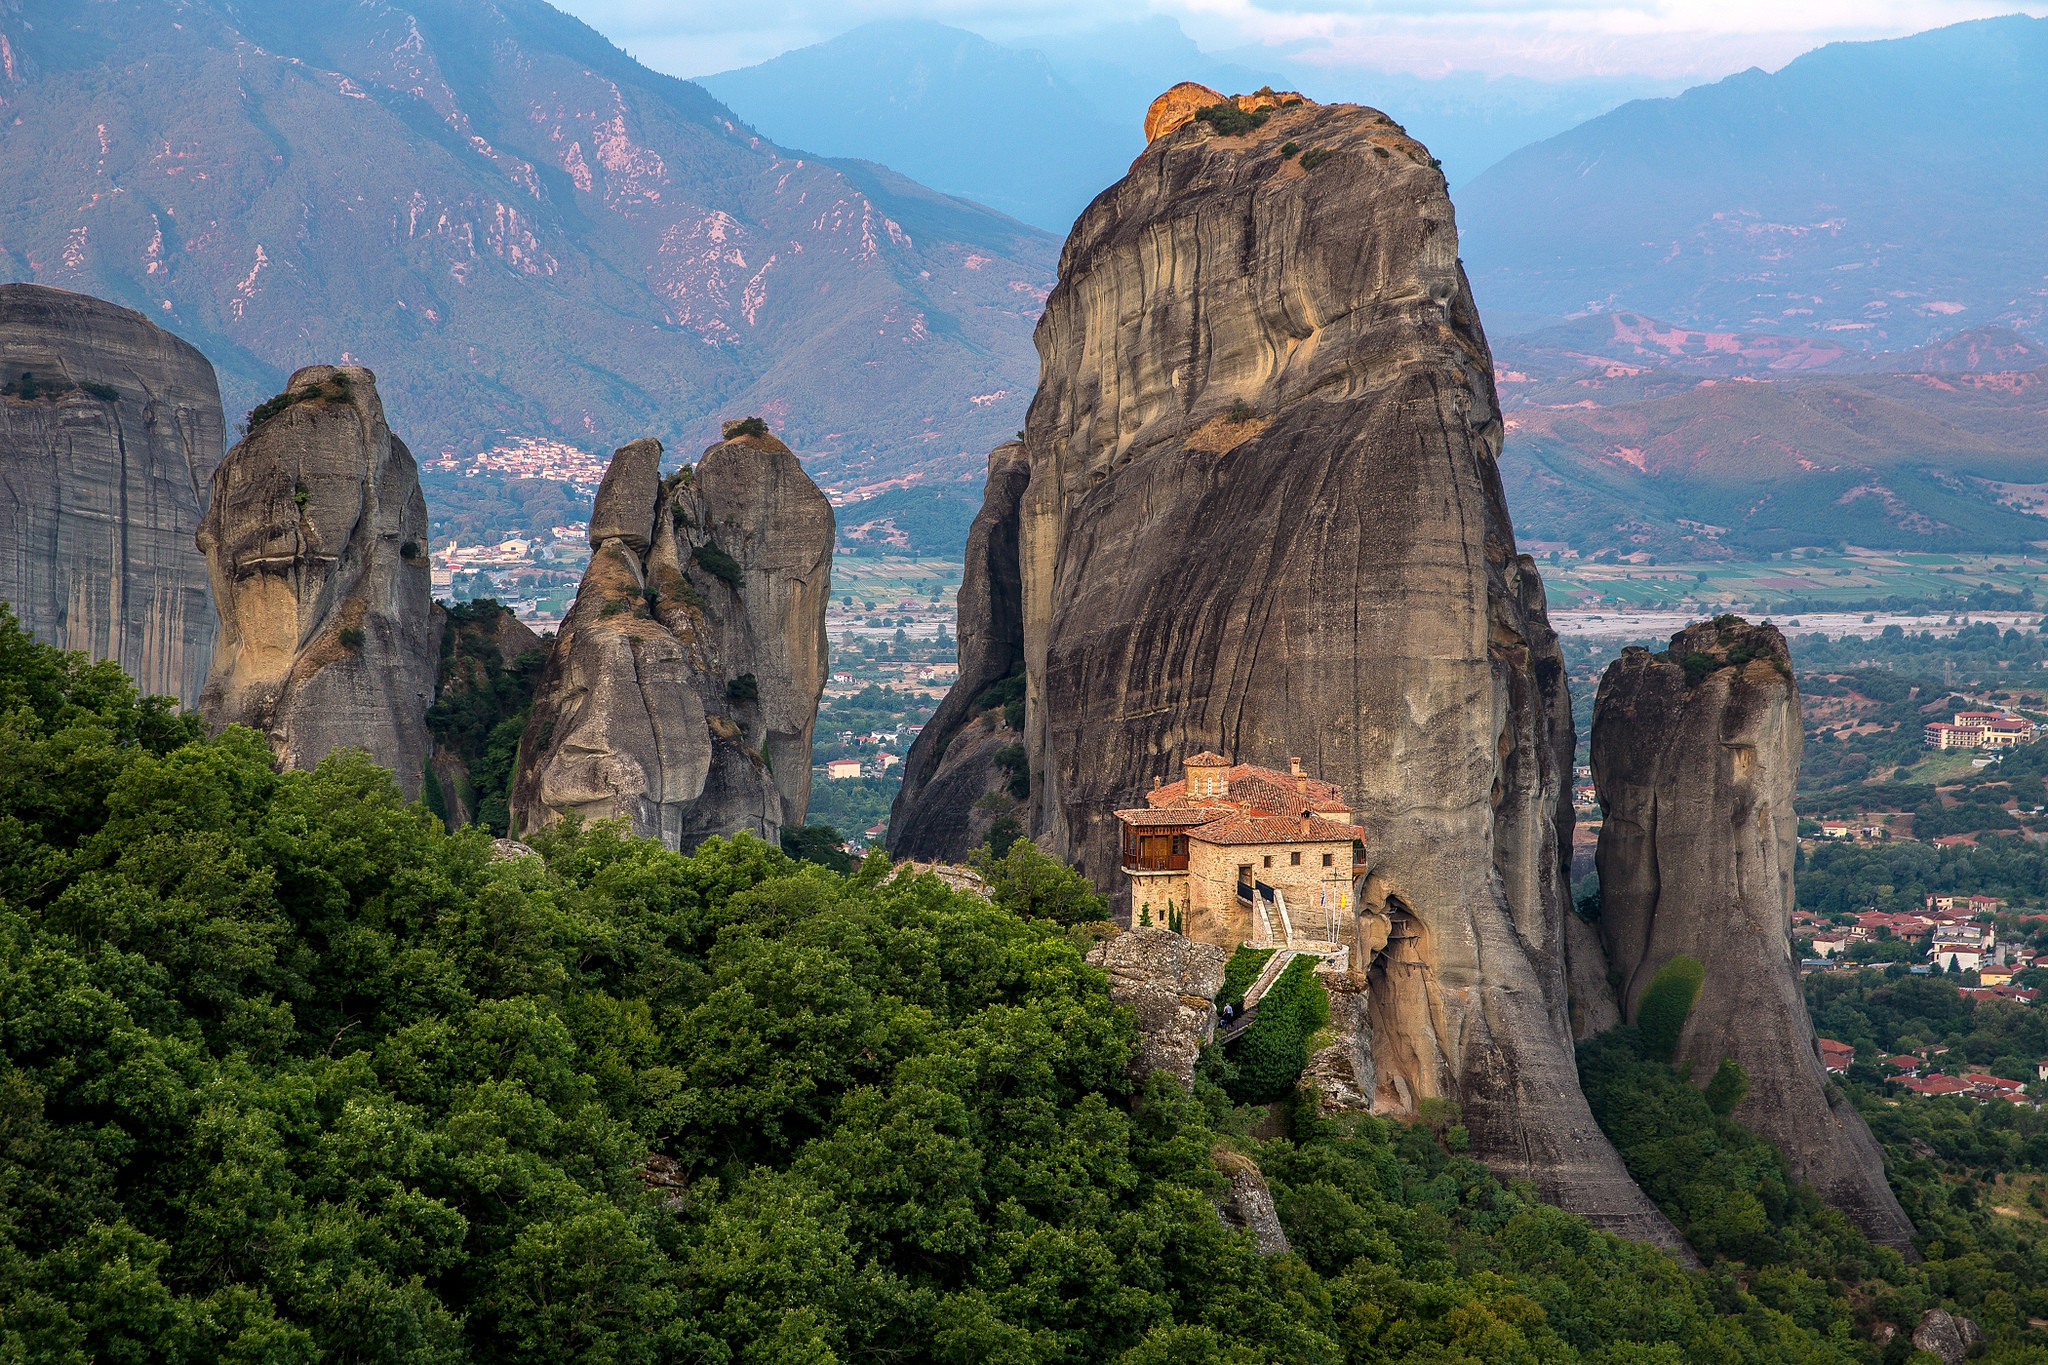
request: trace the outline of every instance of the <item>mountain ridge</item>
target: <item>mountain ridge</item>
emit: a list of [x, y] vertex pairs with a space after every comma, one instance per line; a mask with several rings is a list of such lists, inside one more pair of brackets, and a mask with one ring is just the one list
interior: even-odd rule
[[760, 410], [796, 437], [822, 479], [951, 461], [975, 470], [987, 445], [1020, 421], [1032, 366], [1029, 338], [1056, 244], [982, 206], [944, 199], [882, 169], [835, 166], [775, 148], [698, 87], [640, 66], [585, 25], [535, 0], [427, 0], [359, 5], [317, 0], [292, 8], [160, 0], [83, 14], [51, 0], [13, 0], [0, 14], [11, 58], [0, 78], [0, 175], [41, 190], [0, 208], [0, 278], [52, 284], [135, 307], [200, 346], [218, 365], [231, 412], [255, 405], [301, 362], [352, 360], [388, 376], [387, 402], [424, 451], [487, 446], [493, 434], [545, 435], [594, 445], [653, 428], [684, 448], [718, 440], [718, 419]]
[[1960, 326], [1992, 323], [2038, 331], [2048, 313], [2038, 262], [2048, 245], [2048, 190], [2038, 173], [2048, 149], [2048, 22], [2016, 15], [1952, 25], [1896, 40], [1826, 44], [1770, 75], [1753, 69], [1668, 99], [1634, 101], [1503, 159], [1460, 192], [1462, 243], [1483, 307], [1548, 314], [1633, 309], [1687, 326], [1752, 330], [1779, 326], [1865, 349], [1915, 345]]

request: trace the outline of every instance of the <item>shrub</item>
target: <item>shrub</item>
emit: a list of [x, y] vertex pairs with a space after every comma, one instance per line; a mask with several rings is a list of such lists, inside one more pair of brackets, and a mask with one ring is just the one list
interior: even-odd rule
[[[19, 380], [0, 388], [0, 395], [20, 398], [25, 401], [53, 400], [80, 387], [61, 380], [37, 380], [32, 372], [24, 370]], [[87, 392], [94, 392], [96, 396], [118, 396], [115, 391], [101, 385], [86, 385]]]
[[1256, 416], [1254, 409], [1243, 399], [1239, 398], [1234, 401], [1230, 409], [1226, 415], [1226, 419], [1233, 424], [1243, 424], [1254, 420]]
[[345, 649], [352, 651], [358, 651], [363, 647], [366, 638], [364, 630], [358, 626], [344, 626], [339, 632], [338, 638], [341, 646]]
[[1256, 1016], [1249, 1029], [1228, 1047], [1237, 1073], [1230, 1088], [1231, 1098], [1242, 1104], [1270, 1103], [1291, 1096], [1308, 1060], [1308, 1039], [1329, 1020], [1329, 999], [1313, 971], [1319, 959], [1306, 955], [1292, 961], [1257, 1004]]
[[118, 401], [120, 397], [119, 390], [112, 386], [92, 381], [82, 381], [78, 387], [87, 394], [97, 399], [110, 402]]
[[707, 572], [724, 582], [736, 594], [742, 589], [743, 573], [740, 563], [713, 541], [707, 541], [705, 545], [698, 548], [694, 554], [695, 561]]
[[1233, 136], [1247, 133], [1263, 125], [1269, 117], [1269, 111], [1263, 110], [1247, 113], [1232, 102], [1226, 102], [1196, 110], [1195, 120], [1207, 123], [1221, 136]]
[[1283, 159], [1292, 158], [1299, 150], [1299, 144], [1291, 141], [1284, 144], [1280, 150]]
[[1302, 153], [1299, 159], [1299, 164], [1304, 171], [1312, 170], [1332, 157], [1335, 153], [1328, 149], [1312, 149]]
[[759, 690], [756, 675], [750, 672], [738, 676], [729, 681], [726, 687], [726, 695], [729, 701], [738, 704], [754, 703], [758, 700]]
[[616, 600], [605, 602], [600, 612], [601, 619], [608, 618], [630, 611], [631, 607], [627, 602]]
[[1003, 859], [1022, 838], [1021, 824], [1011, 815], [1005, 814], [992, 821], [985, 844], [993, 858]]
[[1697, 686], [1725, 664], [1712, 655], [1701, 652], [1691, 652], [1684, 656], [1683, 665], [1688, 686]]
[[685, 604], [701, 611], [707, 606], [706, 600], [687, 579], [679, 579], [671, 586], [670, 590], [676, 598]]
[[1025, 664], [1020, 659], [1007, 676], [986, 688], [976, 696], [970, 707], [970, 716], [1001, 708], [1007, 722], [1009, 718], [1008, 706], [1014, 702], [1019, 704], [1019, 720], [1010, 728], [1021, 730], [1021, 705], [1026, 687]]
[[1748, 1093], [1750, 1081], [1745, 1069], [1731, 1056], [1722, 1060], [1705, 1091], [1705, 1099], [1710, 1110], [1718, 1116], [1727, 1117], [1739, 1106]]
[[1260, 974], [1275, 950], [1240, 946], [1227, 961], [1224, 982], [1215, 1002], [1219, 1009], [1226, 1004], [1242, 1007], [1244, 995]]
[[244, 432], [251, 432], [272, 418], [298, 404], [323, 399], [344, 401], [352, 395], [352, 383], [346, 375], [337, 374], [320, 383], [278, 394], [247, 412], [243, 426]]
[[1681, 954], [1667, 962], [1655, 975], [1638, 1002], [1636, 1024], [1642, 1039], [1644, 1055], [1651, 1060], [1669, 1063], [1674, 1057], [1683, 1027], [1699, 995], [1704, 979], [1703, 968], [1696, 959]]
[[1080, 873], [1042, 851], [1030, 840], [1015, 836], [1003, 854], [996, 854], [992, 843], [970, 853], [969, 863], [985, 877], [993, 903], [1022, 917], [1049, 919], [1066, 926], [1106, 919], [1109, 904]]
[[1022, 695], [1012, 698], [1002, 706], [1002, 713], [1005, 724], [1010, 730], [1022, 733], [1026, 701]]
[[767, 437], [772, 434], [765, 420], [758, 416], [750, 416], [745, 418], [725, 423], [722, 428], [722, 436], [728, 440], [740, 437]]
[[784, 827], [780, 837], [781, 847], [787, 855], [800, 861], [814, 863], [839, 873], [851, 873], [856, 865], [842, 847], [843, 838], [832, 825], [805, 825], [800, 827]]
[[1027, 753], [1022, 743], [1015, 743], [999, 748], [993, 756], [992, 762], [1009, 774], [1008, 789], [1011, 795], [1021, 801], [1028, 797], [1030, 788]]

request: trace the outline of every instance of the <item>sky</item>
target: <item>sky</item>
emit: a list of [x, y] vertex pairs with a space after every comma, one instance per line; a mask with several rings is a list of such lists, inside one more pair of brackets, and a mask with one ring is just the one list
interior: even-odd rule
[[747, 0], [553, 0], [653, 68], [686, 78], [753, 64], [876, 19], [924, 18], [952, 24], [1000, 42], [1156, 15], [1172, 16], [1207, 51], [1268, 47], [1312, 63], [1437, 75], [1454, 70], [1555, 80], [1623, 76], [1709, 81], [1755, 65], [1773, 71], [1800, 53], [1831, 40], [1896, 37], [1965, 20], [2017, 12], [2048, 16], [2048, 3], [2007, 0], [1158, 0]]

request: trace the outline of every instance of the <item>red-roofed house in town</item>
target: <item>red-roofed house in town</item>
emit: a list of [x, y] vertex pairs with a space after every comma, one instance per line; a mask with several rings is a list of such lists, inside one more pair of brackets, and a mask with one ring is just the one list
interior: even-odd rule
[[1921, 1065], [1920, 1059], [1906, 1054], [1884, 1058], [1884, 1064], [1887, 1069], [1901, 1073], [1907, 1076], [1917, 1076]]
[[1973, 1094], [1972, 1088], [1968, 1082], [1955, 1077], [1944, 1075], [1937, 1075], [1921, 1079], [1907, 1079], [1899, 1082], [1907, 1089], [1919, 1094], [1930, 1096], [1959, 1096]]
[[2023, 1094], [2025, 1086], [2022, 1082], [1986, 1074], [1970, 1073], [1963, 1077], [1974, 1089], [1983, 1094], [2017, 1098]]
[[1854, 1060], [1855, 1050], [1853, 1046], [1829, 1038], [1819, 1038], [1817, 1042], [1822, 1062], [1826, 1071], [1836, 1074], [1846, 1072]]
[[1356, 848], [1364, 831], [1351, 823], [1349, 801], [1336, 786], [1307, 776], [1297, 758], [1287, 774], [1205, 752], [1183, 760], [1183, 778], [1168, 784], [1156, 779], [1146, 807], [1116, 811], [1122, 827], [1122, 867], [1129, 881], [1132, 919], [1136, 922], [1149, 906], [1151, 922], [1162, 925], [1177, 911], [1188, 937], [1229, 947], [1248, 941], [1333, 949], [1349, 918]]

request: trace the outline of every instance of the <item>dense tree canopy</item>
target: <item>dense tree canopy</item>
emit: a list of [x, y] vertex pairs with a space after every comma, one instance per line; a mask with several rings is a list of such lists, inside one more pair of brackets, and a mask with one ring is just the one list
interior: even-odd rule
[[[1846, 1361], [1862, 1352], [1826, 1313], [1600, 1234], [1448, 1151], [1430, 1126], [1322, 1120], [1306, 1101], [1280, 1106], [1282, 1138], [1214, 1087], [1129, 1079], [1133, 1022], [1079, 955], [1088, 901], [1021, 861], [997, 869], [995, 904], [871, 860], [846, 876], [742, 837], [682, 857], [604, 826], [539, 835], [539, 855], [495, 861], [485, 830], [449, 831], [358, 755], [279, 774], [261, 737], [238, 729], [208, 741], [162, 703], [139, 699], [118, 671], [36, 646], [0, 617], [0, 1361], [828, 1362], [838, 1360], [1219, 1362]], [[1268, 1257], [1217, 1216], [1219, 1144], [1250, 1154], [1266, 1171], [1295, 1253]]]

